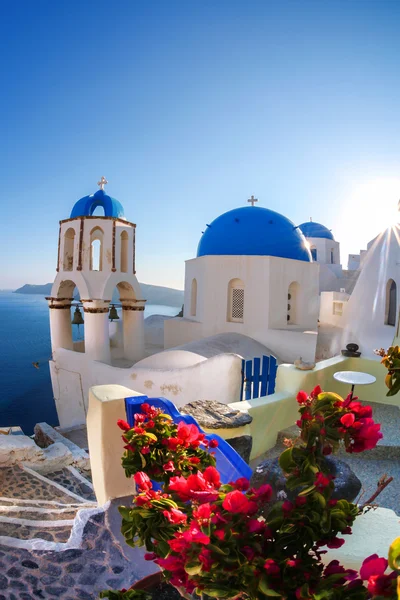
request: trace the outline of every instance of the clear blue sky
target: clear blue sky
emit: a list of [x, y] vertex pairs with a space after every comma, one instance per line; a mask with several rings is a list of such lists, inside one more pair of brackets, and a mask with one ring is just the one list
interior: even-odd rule
[[26, 283], [46, 283], [55, 277], [59, 218], [68, 218], [75, 200], [97, 189], [96, 183], [103, 173], [109, 181], [107, 191], [123, 203], [127, 218], [137, 223], [137, 270], [141, 282], [183, 287], [184, 259], [193, 258], [203, 227], [224, 211], [244, 204], [251, 193], [260, 199], [260, 204], [281, 212], [298, 224], [311, 217], [331, 228], [344, 253], [358, 251], [376, 234], [380, 216], [380, 200], [363, 199], [372, 187], [379, 197], [381, 181], [400, 198], [400, 3], [395, 0], [296, 1], [248, 0], [76, 1], [3, 1], [0, 12], [0, 153], [1, 163], [0, 288], [11, 288]]

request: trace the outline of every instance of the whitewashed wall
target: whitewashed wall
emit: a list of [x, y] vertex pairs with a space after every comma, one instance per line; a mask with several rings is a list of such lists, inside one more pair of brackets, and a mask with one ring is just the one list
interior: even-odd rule
[[194, 400], [208, 399], [216, 400], [225, 404], [239, 400], [241, 384], [241, 357], [233, 354], [224, 354], [205, 360], [201, 356], [198, 363], [187, 367], [174, 367], [174, 357], [171, 356], [170, 367], [156, 368], [135, 366], [130, 368], [118, 368], [99, 362], [90, 360], [85, 354], [59, 348], [53, 354], [53, 360], [49, 363], [56, 405], [61, 427], [65, 428], [84, 423], [87, 411], [88, 391], [91, 386], [106, 384], [117, 384], [132, 388], [146, 395], [155, 397], [163, 396], [174, 402], [178, 407]]
[[[318, 264], [274, 257], [254, 256], [206, 256], [186, 261], [185, 290], [185, 307], [184, 318], [171, 320], [165, 323], [164, 346], [169, 348], [220, 333], [240, 333], [248, 336], [268, 347], [286, 361], [292, 361], [302, 356], [304, 360], [312, 361], [315, 357], [316, 335], [309, 335], [310, 330], [316, 332], [319, 306]], [[228, 283], [235, 278], [240, 279], [244, 284], [244, 318], [242, 323], [227, 321]], [[287, 324], [288, 289], [291, 282], [297, 282], [299, 286], [297, 318], [295, 324]], [[197, 282], [197, 306], [196, 315], [191, 315], [191, 288], [194, 277]]]

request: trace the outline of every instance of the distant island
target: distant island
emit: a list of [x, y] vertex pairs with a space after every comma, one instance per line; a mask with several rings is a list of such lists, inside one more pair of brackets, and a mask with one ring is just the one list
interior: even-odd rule
[[[176, 307], [181, 307], [184, 300], [184, 291], [160, 286], [140, 283], [143, 297], [147, 300], [147, 304], [152, 304]], [[48, 282], [47, 284], [41, 285], [26, 284], [14, 291], [14, 293], [25, 294], [36, 294], [46, 296], [50, 295], [52, 284]], [[117, 303], [119, 299], [117, 290], [115, 290], [112, 300]]]

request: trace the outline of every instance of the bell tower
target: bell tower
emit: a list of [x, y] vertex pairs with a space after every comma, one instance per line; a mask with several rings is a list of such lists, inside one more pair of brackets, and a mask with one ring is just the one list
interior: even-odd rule
[[[60, 348], [72, 351], [84, 351], [87, 358], [112, 365], [113, 359], [109, 333], [109, 308], [113, 303], [113, 294], [116, 287], [119, 297], [119, 304], [122, 309], [123, 351], [123, 358], [133, 363], [143, 358], [144, 348], [144, 312], [145, 302], [142, 298], [139, 284], [136, 277], [135, 244], [136, 225], [126, 220], [121, 203], [105, 193], [104, 187], [108, 182], [103, 176], [98, 183], [100, 189], [93, 194], [83, 197], [75, 203], [69, 218], [60, 221], [58, 245], [57, 274], [48, 301], [50, 312], [51, 343], [53, 352]], [[84, 324], [84, 345], [73, 343], [71, 320], [71, 308], [72, 304], [83, 310]], [[98, 215], [96, 209], [103, 211], [105, 215]], [[79, 314], [75, 314], [74, 320], [80, 320]]]

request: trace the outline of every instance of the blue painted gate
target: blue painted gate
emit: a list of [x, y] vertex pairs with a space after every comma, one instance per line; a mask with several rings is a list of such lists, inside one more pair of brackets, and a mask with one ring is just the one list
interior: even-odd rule
[[261, 358], [257, 357], [251, 360], [242, 360], [242, 384], [240, 400], [247, 400], [273, 394], [275, 390], [275, 386], [277, 367], [277, 359], [273, 356], [267, 356], [265, 355]]

